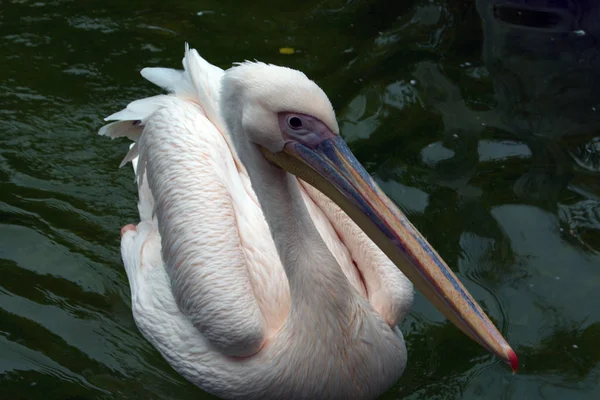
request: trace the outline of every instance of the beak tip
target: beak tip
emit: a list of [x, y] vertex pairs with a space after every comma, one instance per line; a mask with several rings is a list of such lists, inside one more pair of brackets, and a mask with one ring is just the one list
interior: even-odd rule
[[513, 374], [517, 373], [518, 367], [518, 358], [515, 352], [510, 348], [509, 348], [507, 352], [508, 358], [508, 363], [510, 364]]

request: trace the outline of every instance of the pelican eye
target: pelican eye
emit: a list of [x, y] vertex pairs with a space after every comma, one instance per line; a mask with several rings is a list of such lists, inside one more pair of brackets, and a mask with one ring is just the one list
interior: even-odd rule
[[298, 130], [303, 128], [303, 124], [301, 119], [300, 118], [296, 116], [291, 116], [293, 117], [289, 117], [287, 121], [288, 125], [291, 129]]

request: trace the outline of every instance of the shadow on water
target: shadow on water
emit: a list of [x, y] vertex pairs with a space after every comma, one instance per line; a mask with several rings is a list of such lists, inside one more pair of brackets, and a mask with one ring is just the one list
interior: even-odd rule
[[[336, 108], [342, 133], [359, 159], [450, 264], [520, 355], [521, 369], [515, 376], [441, 317], [418, 293], [412, 315], [401, 325], [410, 351], [406, 375], [382, 398], [437, 399], [598, 398], [600, 366], [600, 245], [600, 174], [599, 3], [594, 1], [509, 0], [311, 1], [286, 5], [265, 0], [246, 5], [234, 1], [106, 2], [55, 2], [13, 1], [0, 8], [0, 68], [0, 118], [3, 128], [0, 144], [0, 397], [70, 399], [113, 398], [209, 398], [177, 375], [139, 333], [131, 316], [128, 284], [120, 263], [118, 229], [136, 219], [135, 194], [129, 169], [116, 169], [128, 144], [95, 137], [103, 118], [132, 100], [159, 92], [137, 75], [144, 66], [179, 67], [185, 39], [213, 63], [225, 68], [235, 61], [254, 58], [303, 70], [326, 90]], [[279, 55], [279, 47], [295, 47], [294, 56]]]

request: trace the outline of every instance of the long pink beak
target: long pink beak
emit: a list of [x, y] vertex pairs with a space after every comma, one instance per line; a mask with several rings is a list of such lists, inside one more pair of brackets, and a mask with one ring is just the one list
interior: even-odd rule
[[274, 153], [262, 148], [265, 157], [289, 172], [294, 174], [317, 188], [338, 204], [384, 252], [443, 315], [472, 339], [510, 365], [514, 372], [518, 367], [518, 360], [516, 354], [488, 317], [443, 260], [406, 217], [382, 191], [353, 155], [342, 138], [337, 136], [324, 140], [312, 148], [295, 141], [289, 141], [281, 152]]

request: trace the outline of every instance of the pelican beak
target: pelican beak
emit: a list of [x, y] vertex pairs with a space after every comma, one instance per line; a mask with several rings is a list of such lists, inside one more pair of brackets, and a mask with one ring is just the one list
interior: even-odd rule
[[518, 366], [518, 361], [515, 353], [494, 325], [446, 264], [426, 240], [383, 192], [353, 155], [341, 137], [336, 135], [313, 146], [309, 146], [295, 141], [288, 141], [282, 151], [274, 153], [261, 147], [263, 153], [267, 159], [312, 185], [336, 202], [400, 269], [440, 312], [469, 337], [510, 365], [514, 373]]

